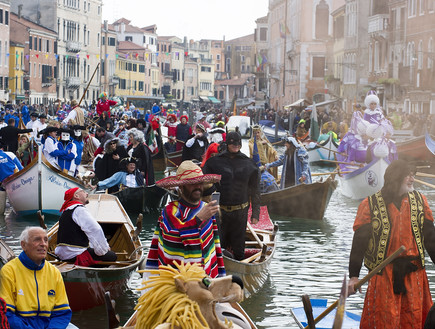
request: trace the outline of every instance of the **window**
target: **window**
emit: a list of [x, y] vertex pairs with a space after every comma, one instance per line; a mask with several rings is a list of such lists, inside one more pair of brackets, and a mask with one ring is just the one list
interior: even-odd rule
[[46, 40], [46, 52], [50, 52], [50, 41], [48, 40]]
[[200, 89], [202, 90], [206, 90], [211, 91], [212, 83], [208, 82], [200, 82]]
[[145, 65], [141, 64], [139, 64], [139, 72], [141, 73], [145, 73]]
[[97, 47], [100, 47], [100, 33], [97, 33]]
[[3, 9], [0, 9], [0, 22], [2, 25], [3, 21]]
[[312, 77], [315, 78], [323, 78], [325, 74], [325, 57], [313, 57], [312, 62]]
[[146, 36], [143, 36], [143, 42], [145, 45], [146, 41]]
[[101, 6], [98, 6], [98, 15], [102, 14], [101, 13]]
[[258, 37], [260, 37], [260, 41], [267, 41], [267, 28], [260, 28], [260, 34], [259, 32], [260, 36]]
[[139, 91], [144, 91], [144, 81], [139, 81]]
[[418, 46], [418, 59], [417, 66], [419, 70], [422, 70], [423, 68], [423, 42], [424, 41], [420, 40]]
[[34, 37], [34, 50], [37, 51], [38, 49], [37, 37]]
[[9, 25], [9, 11], [5, 11], [5, 17], [4, 19], [5, 25]]
[[416, 16], [416, 1], [418, 0], [408, 0], [408, 15], [409, 17]]
[[429, 54], [428, 59], [428, 63], [427, 67], [428, 69], [432, 69], [433, 67], [433, 60], [434, 50], [433, 41], [432, 37], [429, 41], [428, 46], [428, 52]]
[[101, 41], [102, 39], [101, 44], [103, 47], [105, 44], [105, 35], [104, 37], [103, 35]]
[[420, 3], [420, 12], [419, 10], [420, 15], [423, 15], [425, 10], [425, 1], [427, 0], [421, 0], [419, 1]]
[[125, 41], [129, 41], [132, 42], [133, 40], [132, 36], [126, 36], [125, 39]]
[[42, 51], [42, 40], [43, 39], [39, 38], [39, 51]]
[[241, 72], [244, 73], [245, 71], [245, 66], [243, 63], [241, 66]]
[[221, 60], [221, 55], [219, 54], [216, 55], [216, 60], [219, 60], [217, 61]]
[[109, 37], [108, 40], [108, 45], [111, 46], [115, 46], [116, 44], [116, 40], [115, 38]]
[[211, 67], [203, 66], [201, 66], [201, 72], [211, 72]]
[[220, 71], [220, 64], [218, 64], [220, 63], [216, 64], [216, 71]]

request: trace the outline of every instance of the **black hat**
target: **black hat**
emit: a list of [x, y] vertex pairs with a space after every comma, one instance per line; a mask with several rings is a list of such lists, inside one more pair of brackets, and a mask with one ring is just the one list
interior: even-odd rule
[[44, 114], [40, 114], [39, 116], [40, 120], [41, 118], [45, 118], [45, 119], [48, 117]]
[[120, 162], [121, 167], [122, 166], [126, 166], [131, 163], [133, 163], [137, 164], [138, 159], [134, 157], [125, 157], [127, 158], [123, 158]]
[[58, 128], [53, 126], [49, 126], [44, 129], [38, 132], [38, 136], [42, 134], [47, 134], [53, 132], [57, 132], [58, 130]]
[[38, 113], [34, 112], [33, 112], [29, 115], [32, 117], [38, 117], [39, 116]]
[[242, 144], [241, 140], [241, 136], [239, 132], [232, 131], [226, 135], [226, 141], [227, 145], [240, 145]]
[[68, 128], [59, 128], [58, 130], [58, 134], [65, 133], [70, 133], [68, 134], [72, 135], [72, 131]]
[[72, 130], [86, 130], [86, 127], [84, 126], [78, 125], [75, 125], [68, 127]]

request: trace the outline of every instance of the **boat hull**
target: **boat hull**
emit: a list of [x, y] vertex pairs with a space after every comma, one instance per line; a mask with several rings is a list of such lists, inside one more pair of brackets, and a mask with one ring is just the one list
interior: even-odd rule
[[126, 188], [117, 192], [113, 193], [114, 196], [118, 197], [121, 203], [127, 212], [136, 213], [149, 213], [153, 211], [159, 210], [166, 203], [168, 191], [165, 190], [155, 185], [140, 187], [132, 188]]
[[182, 160], [182, 150], [178, 150], [180, 151], [170, 152], [172, 153], [167, 153], [168, 163], [168, 167], [177, 167], [181, 164]]
[[113, 298], [118, 298], [128, 289], [128, 281], [132, 273], [139, 264], [132, 264], [131, 266], [120, 268], [97, 268], [91, 269], [84, 267], [79, 267], [75, 266], [74, 270], [62, 272], [62, 274], [70, 306], [73, 312], [81, 310], [86, 310], [105, 303], [104, 298], [104, 293], [108, 290]]
[[[407, 161], [435, 161], [435, 156], [429, 148], [433, 145], [433, 141], [432, 140], [429, 135], [425, 136], [421, 136], [404, 141], [396, 144], [399, 159]], [[427, 138], [429, 138], [431, 142], [428, 146]]]
[[329, 166], [334, 165], [333, 163], [329, 163], [324, 161], [325, 160], [335, 160], [335, 153], [337, 152], [338, 146], [335, 142], [334, 142], [332, 137], [330, 137], [325, 143], [321, 143], [321, 146], [316, 146], [312, 149], [308, 149], [308, 155], [309, 163], [312, 164], [320, 164]]
[[[346, 329], [357, 329], [359, 328], [361, 316], [350, 312], [345, 310], [343, 321], [341, 328]], [[308, 324], [305, 312], [303, 307], [299, 307], [297, 308], [292, 308], [291, 313], [300, 329], [306, 328]], [[321, 313], [327, 309], [327, 299], [311, 299], [311, 304], [314, 318], [318, 317]], [[333, 327], [336, 312], [336, 308], [328, 314], [320, 321], [316, 325], [316, 329], [329, 329]]]
[[340, 189], [343, 195], [352, 199], [359, 200], [363, 199], [379, 191], [383, 187], [384, 181], [384, 173], [389, 164], [385, 159], [376, 159], [367, 165], [352, 172], [339, 177]]
[[337, 182], [332, 178], [330, 177], [323, 182], [317, 182], [310, 184], [302, 184], [276, 191], [261, 194], [261, 204], [267, 206], [270, 213], [288, 218], [297, 218], [322, 220], [333, 191], [337, 188]]
[[3, 181], [3, 185], [7, 193], [9, 201], [15, 212], [23, 216], [36, 213], [39, 210], [49, 214], [60, 215], [59, 210], [64, 201], [63, 198], [66, 190], [77, 187], [84, 188], [78, 180], [58, 170], [43, 160], [39, 163], [36, 157], [30, 164], [20, 171]]

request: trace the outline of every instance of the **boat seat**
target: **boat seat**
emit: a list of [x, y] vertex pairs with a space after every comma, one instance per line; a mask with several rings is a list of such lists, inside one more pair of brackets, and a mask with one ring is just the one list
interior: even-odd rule
[[260, 252], [261, 252], [261, 249], [257, 248], [245, 248], [245, 257], [247, 258], [251, 256]]

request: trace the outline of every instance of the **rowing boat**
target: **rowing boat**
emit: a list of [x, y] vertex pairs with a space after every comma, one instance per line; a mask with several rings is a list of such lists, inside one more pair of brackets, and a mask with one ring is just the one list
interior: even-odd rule
[[308, 157], [310, 164], [315, 164], [332, 165], [321, 160], [335, 160], [335, 155], [338, 151], [338, 145], [333, 138], [331, 134], [328, 139], [317, 144], [315, 143], [310, 143], [307, 145]]
[[[345, 311], [341, 328], [345, 329], [349, 329], [351, 328], [355, 329], [359, 328], [361, 316], [351, 312]], [[306, 315], [303, 307], [298, 307], [296, 308], [291, 308], [291, 313], [297, 324], [301, 329], [305, 328], [308, 324]], [[313, 317], [316, 318], [324, 311], [327, 309], [327, 299], [310, 299], [313, 312]], [[315, 325], [316, 329], [329, 329], [333, 327], [333, 325], [336, 313], [336, 309], [334, 309], [320, 321]]]
[[374, 158], [373, 161], [349, 173], [339, 176], [339, 180], [341, 188], [341, 191], [343, 195], [352, 199], [359, 200], [363, 199], [379, 191], [383, 187], [384, 181], [384, 173], [389, 164], [386, 160], [386, 158]]
[[128, 213], [149, 213], [161, 209], [166, 203], [168, 196], [168, 191], [164, 189], [159, 187], [154, 184], [154, 185], [138, 187], [127, 187], [113, 193], [112, 195], [116, 196], [120, 201], [124, 208]]
[[15, 254], [13, 250], [8, 246], [4, 240], [0, 239], [0, 268], [4, 265], [9, 261], [14, 258], [15, 258]]
[[84, 188], [80, 181], [73, 177], [57, 169], [50, 164], [40, 152], [39, 155], [33, 159], [31, 163], [21, 170], [4, 180], [2, 184], [6, 191], [9, 201], [15, 212], [22, 216], [29, 215], [33, 215], [39, 210], [49, 214], [60, 215], [59, 210], [64, 201], [63, 198], [66, 190], [77, 187]]
[[412, 139], [396, 143], [399, 160], [400, 159], [407, 161], [428, 161], [430, 162], [435, 160], [435, 142], [427, 132], [426, 135], [413, 138]]
[[325, 180], [308, 184], [302, 184], [271, 192], [261, 194], [261, 205], [267, 205], [268, 211], [272, 214], [288, 218], [298, 218], [322, 220], [333, 191], [337, 188], [337, 183], [332, 175]]
[[114, 262], [101, 262], [93, 267], [84, 267], [57, 260], [53, 256], [57, 241], [58, 222], [48, 231], [49, 247], [49, 252], [47, 259], [60, 270], [63, 278], [70, 306], [73, 311], [85, 310], [105, 303], [104, 296], [105, 291], [109, 291], [114, 298], [121, 296], [127, 289], [127, 283], [132, 273], [144, 260], [143, 245], [138, 237], [139, 231], [135, 229], [129, 217], [119, 201], [115, 196], [106, 194], [89, 195], [89, 202], [86, 206], [92, 215], [101, 225], [109, 243], [111, 250], [117, 254], [118, 260]]
[[[266, 206], [261, 207], [259, 222], [254, 225], [248, 224], [248, 228], [246, 232], [245, 253], [246, 258], [240, 261], [228, 257], [224, 254], [224, 263], [227, 274], [239, 276], [243, 280], [244, 286], [244, 292], [246, 298], [255, 293], [263, 286], [267, 279], [269, 274], [269, 266], [274, 254], [276, 246], [276, 235], [278, 227], [271, 222]], [[248, 217], [251, 217], [252, 210], [250, 208]]]
[[178, 151], [167, 153], [168, 163], [168, 167], [177, 167], [181, 164], [182, 160], [182, 154], [183, 150], [180, 150]]

